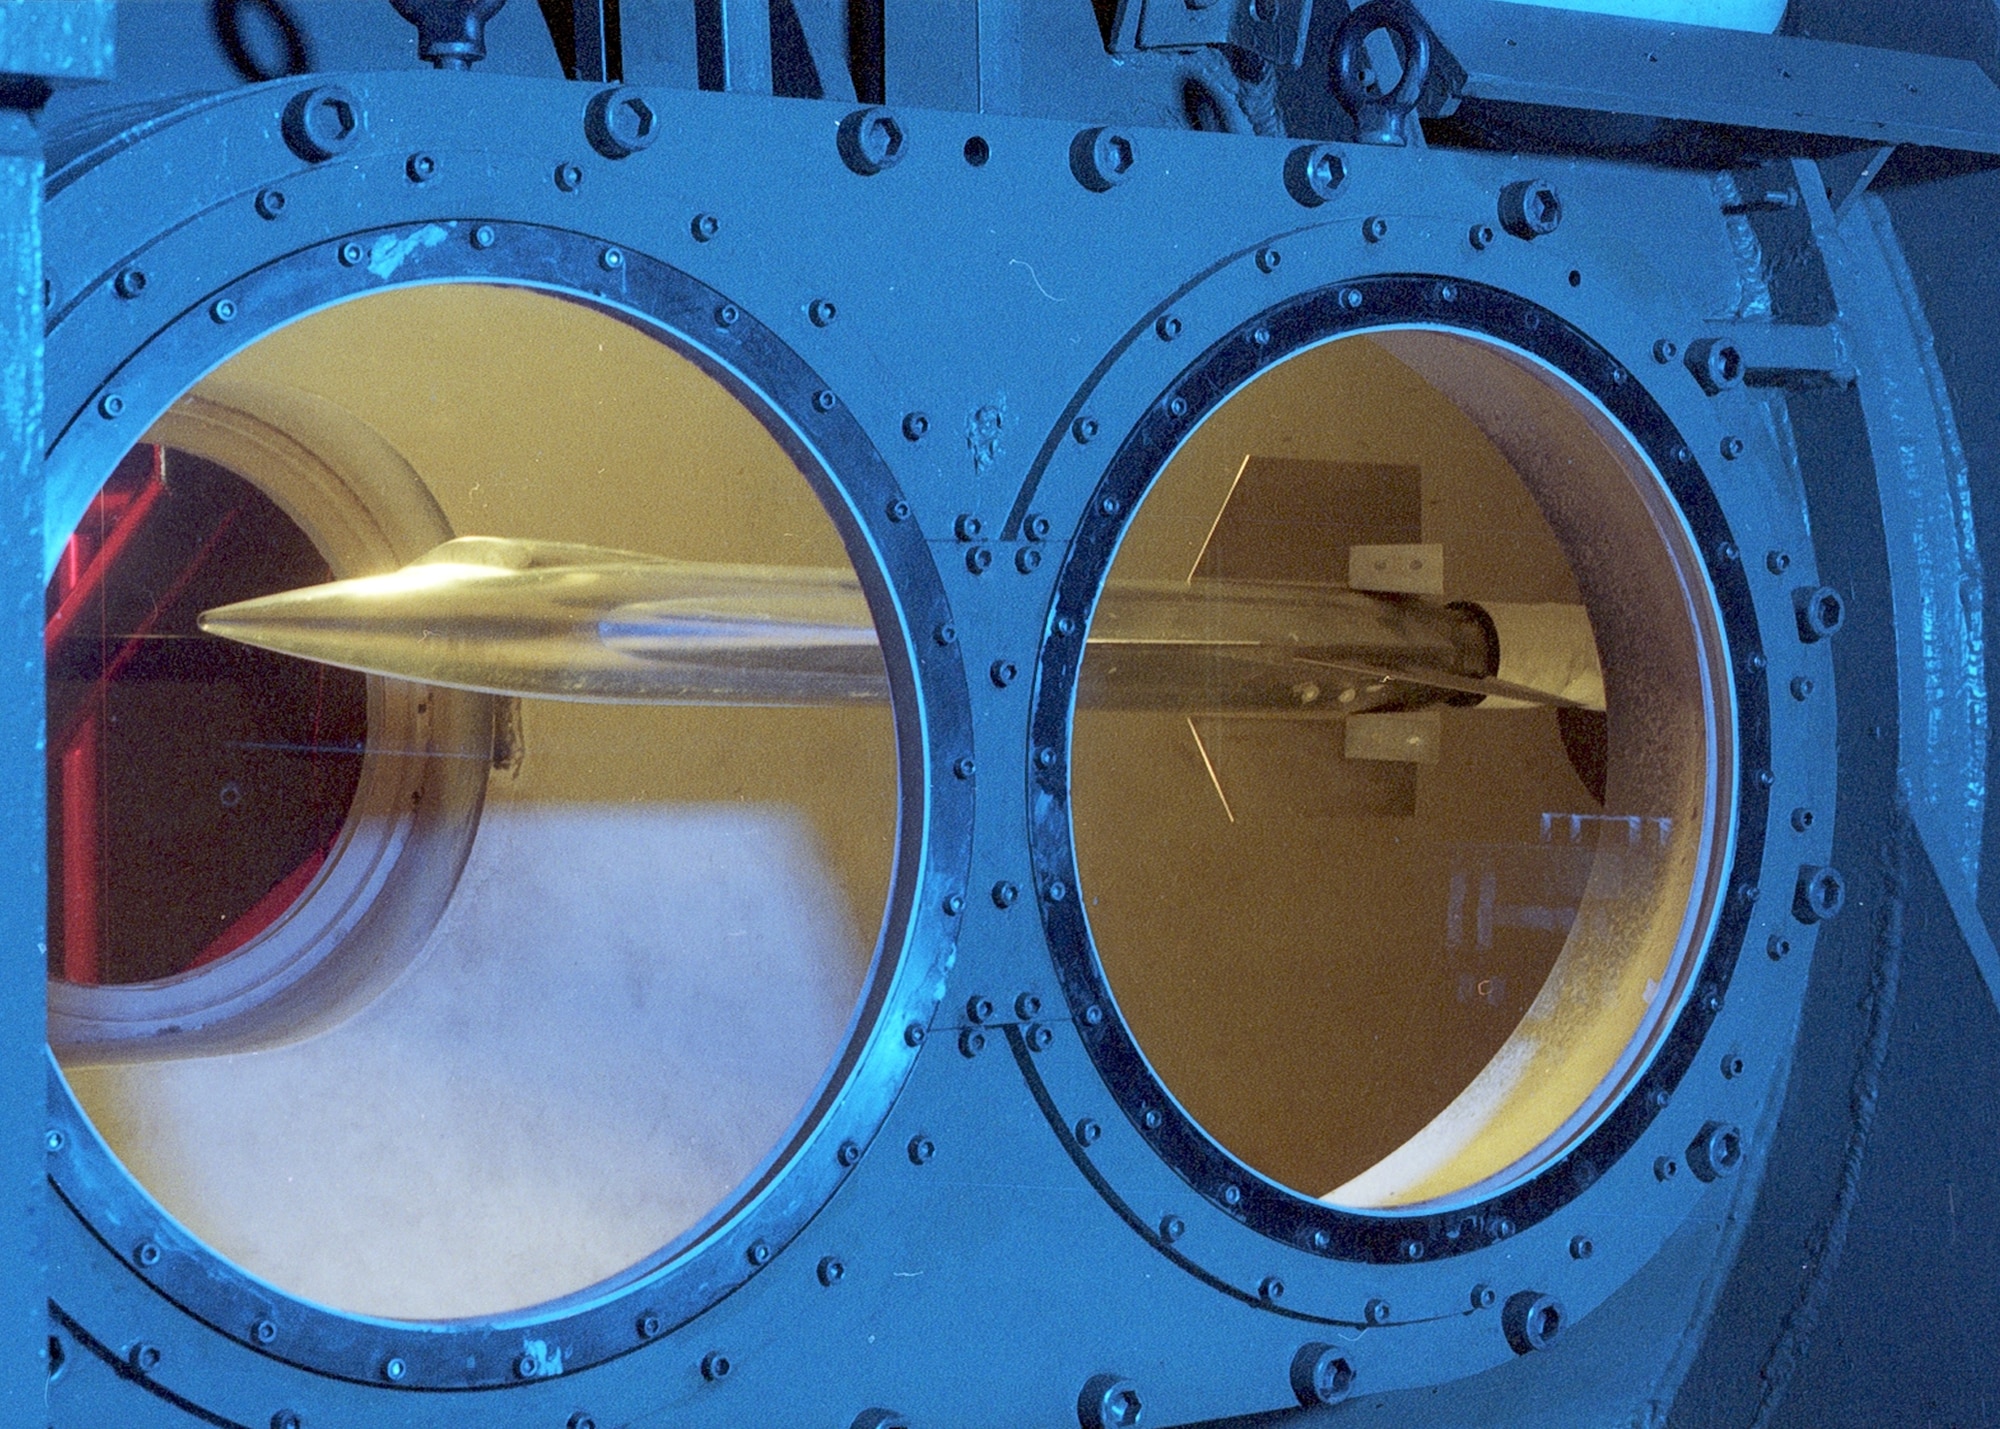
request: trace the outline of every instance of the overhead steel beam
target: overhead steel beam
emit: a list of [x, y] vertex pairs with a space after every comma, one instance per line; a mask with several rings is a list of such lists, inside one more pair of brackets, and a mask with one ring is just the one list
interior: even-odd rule
[[1848, 139], [1874, 145], [1914, 145], [2000, 155], [2000, 88], [1971, 61], [1799, 38], [1648, 21], [1488, 0], [1416, 0], [1416, 6], [1443, 51], [1438, 60], [1445, 98], [1434, 110], [1445, 115], [1464, 102], [1590, 111]]

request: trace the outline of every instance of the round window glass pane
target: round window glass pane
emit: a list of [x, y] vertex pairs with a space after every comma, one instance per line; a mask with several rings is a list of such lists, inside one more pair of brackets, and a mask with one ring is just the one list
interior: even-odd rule
[[1081, 894], [1107, 982], [1141, 1050], [1180, 1105], [1236, 1158], [1292, 1191], [1360, 1210], [1468, 1200], [1517, 1181], [1576, 1141], [1635, 1078], [1688, 990], [1722, 876], [1731, 757], [1720, 640], [1697, 554], [1645, 458], [1580, 391], [1537, 362], [1479, 339], [1431, 330], [1396, 330], [1330, 341], [1266, 370], [1211, 413], [1168, 463], [1134, 516], [1104, 585], [1081, 666], [1073, 727], [1072, 814]]
[[168, 1212], [220, 1254], [283, 1291], [347, 1312], [425, 1320], [492, 1315], [555, 1299], [651, 1264], [722, 1214], [785, 1153], [849, 1043], [883, 928], [898, 827], [897, 746], [880, 643], [840, 532], [772, 415], [674, 348], [602, 312], [546, 293], [467, 283], [396, 290], [318, 312], [246, 348], [175, 403], [107, 483], [50, 584], [52, 870], [51, 1039], [71, 1088], [115, 1155]]

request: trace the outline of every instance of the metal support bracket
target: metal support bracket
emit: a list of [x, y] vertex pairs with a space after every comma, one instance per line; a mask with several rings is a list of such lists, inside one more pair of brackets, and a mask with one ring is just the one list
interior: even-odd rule
[[1110, 48], [1115, 53], [1154, 49], [1177, 49], [1227, 45], [1254, 53], [1274, 64], [1293, 68], [1302, 62], [1313, 0], [1122, 0], [1114, 23]]

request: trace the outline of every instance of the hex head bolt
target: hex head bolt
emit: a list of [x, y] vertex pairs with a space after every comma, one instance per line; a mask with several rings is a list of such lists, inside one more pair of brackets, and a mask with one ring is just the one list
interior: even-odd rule
[[1291, 1386], [1301, 1406], [1307, 1408], [1338, 1403], [1351, 1392], [1355, 1378], [1354, 1365], [1336, 1347], [1320, 1342], [1312, 1342], [1301, 1347], [1294, 1357], [1290, 1369]]
[[1524, 1355], [1548, 1347], [1563, 1327], [1566, 1317], [1560, 1302], [1541, 1292], [1525, 1289], [1509, 1297], [1502, 1311], [1503, 1329], [1509, 1344], [1517, 1354]]
[[1799, 638], [1806, 643], [1815, 643], [1836, 634], [1844, 625], [1845, 611], [1843, 597], [1834, 588], [1822, 586], [1815, 588], [1799, 588], [1793, 595]]
[[1690, 1170], [1704, 1183], [1712, 1182], [1739, 1165], [1743, 1156], [1743, 1139], [1740, 1130], [1733, 1125], [1712, 1121], [1705, 1124], [1687, 1148], [1686, 1161]]
[[1734, 344], [1715, 338], [1701, 338], [1687, 345], [1684, 362], [1704, 391], [1711, 396], [1743, 384], [1745, 363], [1740, 350]]
[[284, 107], [281, 120], [281, 131], [288, 146], [301, 158], [310, 162], [321, 162], [335, 157], [351, 148], [358, 139], [362, 125], [363, 113], [360, 103], [351, 91], [340, 85], [324, 85], [306, 89], [293, 96]]
[[1079, 182], [1094, 192], [1106, 192], [1127, 180], [1136, 164], [1137, 150], [1133, 136], [1121, 129], [1100, 126], [1083, 130], [1071, 141], [1070, 156], [1072, 173]]
[[585, 131], [587, 140], [598, 153], [609, 159], [625, 158], [651, 145], [657, 136], [660, 125], [659, 116], [641, 90], [628, 86], [616, 86], [601, 91], [593, 97], [586, 108]]
[[844, 164], [857, 175], [872, 176], [894, 166], [904, 155], [907, 145], [906, 132], [901, 122], [891, 110], [880, 106], [870, 106], [850, 112], [842, 121], [837, 132], [837, 147]]
[[1498, 208], [1502, 227], [1515, 237], [1530, 240], [1553, 233], [1559, 227], [1563, 214], [1562, 200], [1553, 186], [1540, 179], [1527, 179], [1508, 184], [1501, 191]]
[[1105, 1373], [1094, 1376], [1086, 1383], [1078, 1398], [1078, 1416], [1082, 1429], [1129, 1429], [1141, 1423], [1143, 1404], [1136, 1386], [1130, 1381], [1115, 1374]]
[[1843, 876], [1834, 867], [1818, 865], [1802, 865], [1799, 872], [1792, 909], [1795, 918], [1801, 923], [1812, 924], [1832, 919], [1843, 910], [1845, 899], [1845, 884]]
[[1296, 147], [1287, 155], [1283, 169], [1285, 186], [1294, 201], [1305, 207], [1317, 207], [1331, 200], [1347, 180], [1344, 161], [1337, 147], [1329, 144], [1309, 144]]

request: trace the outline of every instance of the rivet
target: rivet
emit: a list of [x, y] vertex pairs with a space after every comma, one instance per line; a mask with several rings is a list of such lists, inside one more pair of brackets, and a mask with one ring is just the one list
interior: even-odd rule
[[1087, 1147], [1095, 1143], [1101, 1137], [1101, 1125], [1092, 1118], [1084, 1118], [1077, 1123], [1075, 1130], [1076, 1141], [1082, 1146]]
[[640, 1338], [649, 1340], [658, 1337], [663, 1331], [664, 1327], [662, 1319], [657, 1313], [649, 1311], [641, 1314], [635, 1322], [635, 1329]]
[[1033, 546], [1026, 546], [1017, 550], [1014, 561], [1018, 572], [1022, 574], [1031, 574], [1037, 570], [1043, 559], [1041, 550]]
[[844, 1167], [851, 1167], [857, 1163], [861, 1153], [860, 1148], [855, 1141], [850, 1139], [842, 1141], [837, 1149], [836, 1158], [839, 1164]]
[[1099, 424], [1093, 417], [1078, 417], [1072, 424], [1072, 435], [1077, 444], [1087, 444], [1095, 438], [1099, 431]]
[[968, 1028], [961, 1031], [958, 1044], [961, 1055], [968, 1059], [976, 1058], [984, 1049], [986, 1044], [986, 1034], [977, 1028]]
[[1233, 1182], [1224, 1186], [1222, 1190], [1222, 1199], [1225, 1204], [1233, 1207], [1239, 1205], [1242, 1199], [1242, 1188]]
[[1438, 291], [1438, 298], [1445, 303], [1454, 303], [1458, 295], [1458, 291], [1455, 284], [1447, 282], [1440, 285]]
[[286, 209], [287, 199], [283, 191], [278, 189], [264, 189], [257, 194], [254, 204], [255, 210], [265, 220], [275, 220], [281, 217]]
[[135, 1258], [140, 1265], [146, 1267], [152, 1267], [160, 1261], [162, 1254], [161, 1250], [157, 1243], [149, 1240], [140, 1243], [137, 1247], [135, 1253]]
[[1180, 1239], [1185, 1232], [1185, 1223], [1180, 1217], [1170, 1214], [1163, 1217], [1159, 1224], [1159, 1235], [1164, 1242], [1172, 1243]]
[[899, 498], [895, 498], [888, 503], [885, 509], [887, 516], [892, 522], [899, 523], [907, 521], [911, 514], [911, 508], [906, 500]]
[[1339, 297], [1340, 305], [1345, 308], [1351, 310], [1359, 309], [1363, 304], [1363, 295], [1358, 288], [1349, 287], [1342, 289]]
[[730, 1373], [733, 1367], [732, 1363], [727, 1355], [717, 1351], [710, 1351], [703, 1356], [700, 1362], [700, 1371], [705, 1380], [712, 1382], [720, 1381]]
[[1766, 769], [1759, 769], [1755, 775], [1755, 781], [1760, 788], [1769, 789], [1775, 784], [1775, 776], [1772, 770]]
[[475, 227], [470, 236], [470, 241], [473, 247], [481, 250], [488, 249], [494, 246], [497, 237], [495, 229], [491, 226], [482, 224]]
[[1470, 1293], [1470, 1304], [1476, 1310], [1490, 1309], [1496, 1302], [1498, 1294], [1491, 1286], [1481, 1283], [1475, 1285]]
[[1044, 769], [1052, 769], [1056, 764], [1059, 756], [1053, 747], [1044, 746], [1037, 750], [1034, 757], [1037, 767]]
[[822, 328], [828, 327], [835, 319], [837, 312], [835, 304], [829, 300], [822, 298], [813, 300], [810, 304], [808, 310], [809, 319], [814, 326]]
[[338, 260], [342, 265], [351, 267], [359, 265], [365, 256], [365, 250], [359, 242], [349, 241], [341, 244], [338, 250]]
[[565, 1429], [597, 1429], [597, 1423], [595, 1417], [584, 1411], [577, 1411], [571, 1415], [565, 1423]]
[[407, 1366], [404, 1360], [399, 1357], [392, 1357], [385, 1361], [382, 1367], [382, 1372], [385, 1378], [393, 1382], [399, 1382], [404, 1378], [407, 1372]]
[[1380, 242], [1387, 236], [1388, 224], [1386, 218], [1376, 215], [1365, 219], [1362, 226], [1362, 233], [1364, 240], [1370, 243]]
[[1594, 1253], [1594, 1243], [1588, 1236], [1578, 1235], [1571, 1238], [1568, 1249], [1571, 1257], [1579, 1261], [1591, 1258]]
[[944, 622], [936, 626], [933, 633], [935, 642], [942, 647], [948, 647], [955, 643], [957, 634], [954, 623]]
[[1656, 363], [1663, 365], [1671, 364], [1679, 355], [1679, 345], [1671, 339], [1661, 338], [1652, 345], [1652, 354]]
[[1488, 224], [1475, 224], [1469, 231], [1468, 238], [1471, 245], [1475, 250], [1485, 250], [1495, 241], [1495, 230]]
[[1023, 992], [1016, 997], [1014, 1004], [1014, 1010], [1017, 1018], [1026, 1021], [1038, 1016], [1042, 1008], [1042, 1001], [1039, 996], [1031, 992]]
[[1160, 316], [1155, 325], [1156, 334], [1163, 341], [1173, 341], [1181, 334], [1183, 325], [1179, 318], [1171, 314]]
[[821, 1259], [818, 1263], [816, 1270], [817, 1279], [822, 1286], [831, 1287], [838, 1283], [844, 1278], [845, 1270], [843, 1262], [835, 1257], [829, 1256]]
[[751, 1242], [746, 1249], [746, 1259], [754, 1266], [761, 1266], [767, 1263], [771, 1257], [771, 1249], [766, 1241], [759, 1239]]
[[1261, 1299], [1272, 1303], [1283, 1299], [1285, 1291], [1284, 1282], [1278, 1276], [1267, 1276], [1259, 1283], [1258, 1292]]
[[740, 319], [740, 310], [736, 305], [726, 303], [718, 306], [715, 313], [715, 319], [718, 326], [725, 328], [733, 326]]
[[303, 1429], [303, 1418], [294, 1411], [282, 1410], [274, 1413], [270, 1421], [270, 1429]]
[[1068, 890], [1066, 884], [1063, 880], [1057, 879], [1049, 882], [1045, 891], [1049, 902], [1061, 902], [1066, 898]]
[[1404, 1259], [1413, 1262], [1423, 1259], [1425, 1253], [1425, 1247], [1422, 1241], [1415, 1239], [1409, 1239], [1403, 1242], [1401, 1249]]
[[1148, 1108], [1143, 1111], [1141, 1119], [1145, 1128], [1149, 1130], [1158, 1130], [1162, 1123], [1162, 1115], [1157, 1109]]
[[924, 1042], [926, 1035], [926, 1030], [923, 1024], [913, 1021], [904, 1028], [903, 1039], [906, 1045], [913, 1048], [919, 1046]]
[[1365, 1306], [1364, 1313], [1365, 1322], [1373, 1327], [1386, 1324], [1391, 1316], [1391, 1307], [1385, 1299], [1378, 1297], [1370, 1299]]
[[581, 185], [584, 175], [580, 167], [573, 163], [564, 163], [558, 165], [554, 172], [554, 180], [558, 188], [564, 192], [575, 192]]
[[1274, 272], [1279, 267], [1282, 260], [1282, 255], [1280, 251], [1271, 247], [1259, 248], [1255, 260], [1258, 269], [1267, 274]]
[[1779, 550], [1768, 551], [1765, 561], [1766, 568], [1772, 575], [1782, 575], [1788, 570], [1792, 560], [1787, 553]]
[[1674, 460], [1679, 464], [1688, 464], [1691, 459], [1691, 454], [1688, 448], [1684, 446], [1677, 446], [1673, 452]]
[[515, 1359], [514, 1370], [517, 1378], [526, 1380], [537, 1377], [541, 1368], [541, 1363], [534, 1354], [524, 1352]]
[[1678, 1174], [1678, 1163], [1674, 1158], [1662, 1156], [1657, 1158], [1654, 1163], [1654, 1172], [1656, 1179], [1663, 1183], [1673, 1180]]
[[144, 270], [136, 267], [130, 267], [119, 271], [114, 281], [114, 289], [118, 296], [125, 299], [135, 299], [144, 293], [148, 283], [148, 276]]
[[982, 574], [992, 566], [993, 554], [990, 548], [983, 546], [974, 546], [967, 551], [966, 558], [967, 569], [974, 575]]
[[218, 298], [211, 305], [209, 310], [212, 320], [219, 324], [231, 323], [238, 315], [238, 305], [230, 298]]
[[1754, 884], [1747, 883], [1739, 885], [1737, 890], [1738, 898], [1746, 905], [1754, 904], [1760, 896], [1760, 888]]
[[255, 1322], [252, 1329], [252, 1337], [259, 1344], [268, 1345], [274, 1342], [278, 1332], [276, 1324], [266, 1317]]
[[920, 1134], [911, 1139], [907, 1147], [907, 1154], [913, 1165], [924, 1166], [934, 1158], [936, 1150], [935, 1144], [931, 1138]]
[[1012, 906], [1018, 897], [1018, 885], [1010, 881], [1003, 880], [996, 883], [991, 890], [992, 901], [999, 909], [1006, 909]]
[[45, 1145], [47, 1150], [51, 1152], [61, 1152], [68, 1142], [65, 1133], [59, 1129], [51, 1129], [45, 1135]]
[[699, 213], [691, 220], [690, 227], [691, 234], [696, 241], [705, 243], [715, 238], [719, 231], [719, 220], [715, 215], [707, 213]]
[[901, 429], [906, 440], [916, 442], [922, 439], [928, 431], [929, 423], [927, 415], [919, 410], [906, 413], [902, 420]]
[[128, 1356], [129, 1361], [134, 1368], [142, 1372], [149, 1372], [158, 1367], [162, 1358], [162, 1352], [158, 1347], [146, 1342], [141, 1342], [132, 1346]]
[[1116, 496], [1104, 496], [1099, 503], [1099, 509], [1104, 516], [1111, 517], [1117, 516], [1123, 507]]
[[995, 687], [1004, 689], [1011, 685], [1018, 676], [1018, 666], [1011, 660], [1001, 659], [993, 662], [989, 669], [989, 678]]
[[1740, 1053], [1732, 1052], [1725, 1055], [1721, 1065], [1721, 1071], [1724, 1078], [1732, 1080], [1742, 1075], [1746, 1068], [1746, 1062]]
[[122, 397], [115, 393], [107, 393], [100, 400], [98, 404], [98, 410], [101, 416], [107, 419], [114, 419], [120, 415], [124, 409], [124, 403]]
[[955, 893], [947, 896], [943, 901], [942, 907], [947, 916], [955, 917], [962, 913], [964, 906], [964, 898], [960, 895]]
[[1100, 1025], [1104, 1019], [1103, 1009], [1098, 1004], [1090, 1004], [1084, 1010], [1083, 1017], [1086, 1024], [1093, 1027]]
[[1328, 1232], [1323, 1229], [1315, 1229], [1310, 1235], [1310, 1245], [1314, 1251], [1323, 1253], [1330, 1249], [1331, 1238]]
[[1789, 683], [1789, 691], [1794, 700], [1803, 702], [1809, 698], [1814, 691], [1815, 685], [1811, 678], [1801, 675], [1793, 678]]
[[1052, 1045], [1054, 1038], [1053, 1030], [1044, 1024], [1035, 1023], [1026, 1030], [1025, 1037], [1026, 1042], [1031, 1051], [1038, 1053], [1046, 1050]]
[[409, 180], [414, 183], [424, 183], [435, 175], [437, 168], [436, 160], [430, 155], [422, 152], [410, 155], [406, 161], [405, 169]]
[[962, 780], [969, 780], [973, 775], [976, 769], [975, 761], [969, 756], [962, 756], [954, 762], [953, 771], [956, 777]]
[[822, 413], [830, 412], [834, 409], [837, 399], [830, 389], [821, 389], [816, 391], [812, 399], [812, 404], [815, 409]]
[[1271, 333], [1268, 327], [1259, 326], [1251, 332], [1250, 337], [1253, 344], [1260, 347], [1268, 346], [1271, 341]]
[[1751, 654], [1746, 662], [1751, 670], [1756, 673], [1761, 673], [1767, 668], [1768, 662], [1764, 654], [1759, 650]]
[[1169, 399], [1167, 406], [1168, 413], [1176, 418], [1184, 417], [1189, 409], [1189, 404], [1184, 397], [1177, 394]]
[[1074, 635], [1077, 627], [1074, 618], [1068, 615], [1059, 615], [1054, 623], [1055, 632], [1059, 637], [1067, 638]]
[[1663, 1110], [1670, 1104], [1671, 1096], [1667, 1089], [1661, 1087], [1653, 1089], [1650, 1095], [1649, 1099], [1654, 1108]]
[[1724, 438], [1720, 446], [1720, 451], [1724, 460], [1733, 461], [1739, 458], [1744, 452], [1744, 443], [1741, 438], [1732, 435]]
[[623, 267], [625, 259], [621, 249], [614, 247], [606, 247], [601, 252], [599, 258], [600, 265], [608, 271], [615, 271]]

